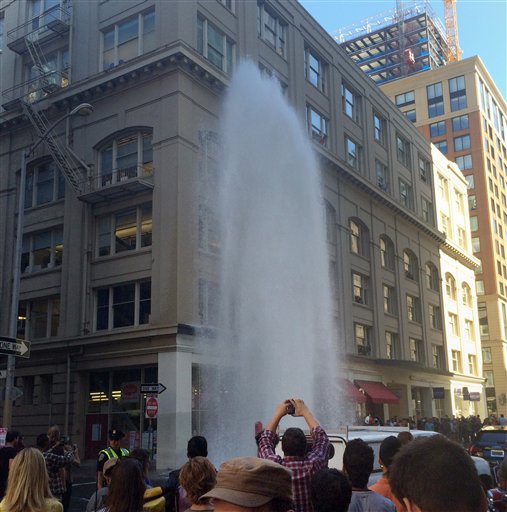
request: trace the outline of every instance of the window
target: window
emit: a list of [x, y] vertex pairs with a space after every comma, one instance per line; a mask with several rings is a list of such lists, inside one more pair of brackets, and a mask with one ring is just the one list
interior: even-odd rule
[[427, 87], [428, 116], [431, 118], [444, 114], [444, 107], [442, 87], [442, 83], [439, 82], [428, 86]]
[[439, 194], [442, 200], [446, 202], [448, 202], [449, 198], [448, 181], [445, 177], [439, 174], [438, 176], [439, 188]]
[[478, 237], [472, 237], [472, 250], [475, 254], [476, 253], [481, 251], [480, 238]]
[[395, 288], [392, 286], [383, 283], [383, 294], [384, 312], [391, 314], [396, 314]]
[[439, 122], [430, 124], [430, 137], [435, 137], [442, 136], [446, 134], [446, 126], [445, 121], [441, 121]]
[[331, 244], [336, 245], [337, 241], [336, 213], [335, 209], [326, 199], [325, 203], [326, 211], [326, 241]]
[[397, 359], [398, 350], [398, 346], [397, 334], [392, 332], [387, 331], [385, 332], [386, 350], [386, 355], [387, 359], [393, 360]]
[[0, 12], [0, 53], [3, 49], [4, 45], [4, 32], [5, 28], [4, 19], [4, 12]]
[[452, 300], [456, 300], [456, 283], [454, 278], [451, 274], [447, 273], [445, 277], [446, 287], [446, 295]]
[[410, 158], [411, 160], [410, 151], [410, 144], [408, 141], [398, 134], [396, 136], [396, 141], [397, 157], [398, 161], [404, 165], [405, 167], [410, 168]]
[[233, 59], [234, 43], [228, 37], [205, 18], [197, 16], [197, 51], [215, 66], [222, 71], [230, 75], [233, 67]]
[[430, 178], [430, 166], [429, 162], [420, 156], [418, 158], [419, 173], [420, 179], [424, 182], [429, 182]]
[[395, 96], [395, 102], [398, 107], [401, 107], [415, 103], [415, 95], [414, 91], [410, 91], [405, 93], [401, 94]]
[[468, 370], [470, 375], [477, 375], [477, 363], [476, 356], [472, 354], [468, 354]]
[[377, 184], [380, 189], [386, 192], [389, 192], [389, 183], [388, 170], [387, 166], [378, 160], [375, 160], [376, 175], [377, 179]]
[[355, 342], [358, 355], [364, 355], [368, 356], [371, 355], [370, 334], [370, 328], [364, 324], [356, 323], [354, 324], [355, 338]]
[[485, 291], [484, 286], [484, 281], [482, 280], [477, 280], [476, 283], [476, 291], [477, 295], [484, 295]]
[[366, 257], [368, 256], [368, 232], [365, 226], [359, 221], [351, 219], [349, 222], [350, 236], [351, 248], [351, 252]]
[[456, 211], [458, 214], [463, 215], [464, 213], [464, 198], [463, 194], [456, 189], [454, 189], [454, 195]]
[[307, 47], [305, 50], [305, 77], [309, 82], [324, 93], [326, 92], [326, 82], [327, 66], [324, 62], [314, 51]]
[[488, 388], [494, 388], [495, 384], [494, 383], [494, 372], [491, 370], [484, 370], [483, 372], [483, 376], [485, 380], [485, 387]]
[[151, 309], [151, 281], [143, 281], [139, 282], [117, 285], [96, 290], [96, 329], [97, 331], [130, 326], [136, 326], [148, 323]]
[[[475, 188], [474, 177], [473, 175], [466, 175], [465, 178], [467, 182], [467, 188], [469, 189], [473, 189]], [[470, 201], [469, 204], [470, 206]]]
[[103, 147], [99, 153], [99, 166], [100, 186], [106, 186], [133, 178], [147, 176], [151, 175], [153, 171], [153, 161], [152, 138], [151, 132], [145, 132], [143, 131], [129, 134], [116, 138]]
[[485, 302], [478, 302], [478, 311], [479, 323], [480, 335], [485, 337], [489, 336], [489, 325], [488, 321], [487, 308]]
[[469, 154], [468, 155], [464, 155], [456, 157], [455, 161], [461, 171], [465, 170], [472, 169], [473, 165], [472, 164], [472, 156], [473, 155]]
[[428, 223], [432, 225], [434, 224], [433, 211], [433, 203], [429, 201], [425, 198], [421, 196], [421, 206], [423, 219]]
[[233, 9], [233, 0], [217, 0], [222, 4], [228, 9], [232, 11]]
[[217, 326], [219, 322], [219, 298], [220, 296], [218, 284], [204, 279], [199, 279], [198, 299], [199, 318], [201, 325]]
[[276, 51], [280, 56], [285, 57], [286, 53], [286, 24], [270, 9], [263, 3], [258, 3], [257, 10], [258, 36], [262, 39]]
[[470, 135], [462, 135], [464, 136], [456, 137], [454, 139], [454, 151], [462, 151], [470, 148]]
[[329, 122], [327, 118], [321, 114], [312, 107], [307, 104], [307, 116], [308, 128], [313, 140], [317, 142], [322, 146], [327, 147], [328, 141], [328, 126]]
[[452, 370], [453, 372], [462, 373], [461, 352], [457, 350], [453, 350], [451, 351], [452, 357]]
[[406, 298], [407, 308], [407, 312], [408, 320], [420, 323], [421, 319], [420, 310], [420, 301], [418, 297], [410, 296], [412, 295], [407, 295]]
[[432, 345], [432, 364], [433, 368], [442, 369], [444, 368], [444, 366], [443, 347], [438, 345]]
[[448, 319], [449, 331], [452, 335], [456, 337], [459, 336], [459, 328], [458, 317], [456, 314], [452, 313], [448, 313]]
[[346, 115], [357, 123], [361, 122], [360, 121], [360, 103], [361, 99], [359, 95], [348, 86], [342, 83], [342, 106], [343, 110]]
[[60, 323], [60, 297], [56, 296], [54, 297], [37, 299], [20, 302], [18, 310], [18, 316], [17, 337], [23, 339], [40, 339], [58, 336], [58, 332]]
[[411, 110], [404, 111], [403, 113], [408, 119], [410, 121], [414, 123], [416, 122], [416, 118], [417, 118], [415, 109], [411, 109]]
[[96, 218], [96, 237], [97, 256], [105, 256], [131, 250], [138, 250], [142, 248], [151, 246], [152, 240], [152, 209], [151, 202], [140, 206], [127, 209], [107, 215]]
[[422, 342], [421, 340], [410, 337], [409, 340], [409, 356], [411, 361], [418, 362], [423, 362]]
[[412, 189], [411, 185], [400, 179], [399, 182], [399, 187], [400, 201], [402, 205], [408, 208], [413, 209], [413, 202]]
[[102, 69], [106, 70], [123, 63], [131, 59], [155, 49], [155, 11], [151, 10], [143, 13], [139, 13], [133, 17], [116, 24], [102, 32], [103, 56]]
[[486, 364], [492, 364], [492, 357], [491, 348], [487, 347], [482, 349], [482, 353], [483, 363]]
[[403, 253], [403, 261], [405, 277], [413, 280], [418, 281], [418, 265], [417, 258], [412, 251], [405, 250]]
[[468, 199], [469, 210], [473, 210], [477, 209], [477, 202], [476, 195], [470, 195], [469, 194]]
[[373, 116], [374, 132], [374, 139], [382, 145], [385, 146], [386, 140], [387, 126], [386, 121], [383, 117], [376, 113], [375, 112]]
[[53, 374], [46, 375], [40, 375], [39, 392], [39, 397], [38, 404], [48, 404], [52, 403], [53, 381]]
[[465, 339], [471, 342], [475, 341], [475, 334], [474, 323], [473, 321], [469, 319], [465, 319]]
[[431, 328], [441, 330], [441, 311], [440, 307], [430, 304], [428, 307], [430, 322]]
[[461, 76], [449, 79], [449, 87], [451, 107], [451, 111], [455, 111], [463, 109], [467, 107], [466, 89], [464, 76]]
[[55, 268], [62, 265], [63, 255], [63, 228], [56, 228], [52, 230], [29, 234], [23, 236], [21, 262], [21, 273], [28, 273], [36, 272], [44, 269]]
[[55, 201], [64, 197], [65, 193], [65, 180], [53, 161], [49, 161], [35, 166], [27, 171], [25, 187], [25, 200], [24, 204], [25, 208], [35, 207]]
[[360, 304], [368, 304], [368, 286], [369, 278], [356, 272], [352, 272], [353, 298], [354, 302]]
[[394, 270], [394, 263], [395, 259], [394, 246], [393, 242], [386, 236], [381, 236], [379, 240], [380, 256], [381, 262], [381, 266], [386, 269], [390, 270]]
[[469, 128], [469, 121], [468, 114], [464, 114], [466, 115], [459, 116], [452, 119], [452, 127], [453, 131], [459, 131], [464, 130]]
[[345, 144], [347, 163], [352, 167], [358, 171], [361, 169], [361, 164], [362, 148], [354, 141], [348, 137], [345, 137]]
[[439, 278], [438, 271], [435, 265], [431, 262], [426, 264], [425, 269], [426, 284], [427, 288], [435, 291], [439, 291]]
[[441, 153], [446, 154], [448, 153], [448, 145], [447, 140], [444, 140], [440, 141], [436, 141], [432, 143], [435, 145], [435, 146]]

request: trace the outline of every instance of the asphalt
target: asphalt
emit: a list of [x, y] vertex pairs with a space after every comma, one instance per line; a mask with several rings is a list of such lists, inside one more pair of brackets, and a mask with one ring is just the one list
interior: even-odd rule
[[[81, 462], [80, 468], [73, 468], [72, 474], [73, 482], [73, 488], [69, 512], [84, 512], [89, 499], [95, 490], [96, 460], [86, 460]], [[164, 484], [168, 479], [169, 469], [162, 472], [156, 470], [153, 462], [148, 476], [153, 486]]]

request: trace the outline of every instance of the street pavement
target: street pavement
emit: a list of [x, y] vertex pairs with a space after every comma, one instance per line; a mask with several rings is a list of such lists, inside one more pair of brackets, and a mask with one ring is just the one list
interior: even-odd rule
[[[79, 468], [74, 468], [72, 473], [73, 481], [73, 488], [69, 512], [85, 512], [88, 500], [95, 491], [96, 460], [84, 460]], [[169, 470], [162, 472], [157, 472], [155, 468], [155, 462], [149, 474], [152, 485], [155, 486], [165, 483], [167, 481]]]

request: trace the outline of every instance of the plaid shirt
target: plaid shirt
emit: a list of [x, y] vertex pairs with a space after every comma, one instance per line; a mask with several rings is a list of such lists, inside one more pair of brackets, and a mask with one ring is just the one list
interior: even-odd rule
[[61, 501], [62, 497], [66, 490], [66, 485], [64, 480], [62, 477], [63, 473], [61, 470], [68, 464], [72, 463], [74, 459], [74, 456], [72, 452], [68, 452], [62, 456], [55, 453], [50, 449], [43, 453], [45, 460], [49, 478], [49, 484], [51, 492], [55, 498]]
[[292, 477], [294, 500], [295, 507], [296, 512], [313, 512], [313, 507], [311, 503], [310, 490], [311, 480], [314, 474], [321, 469], [327, 467], [329, 439], [322, 427], [317, 426], [310, 431], [313, 442], [312, 450], [304, 457], [288, 456], [283, 458], [275, 453], [275, 444], [276, 434], [266, 429], [262, 434], [259, 441], [259, 458], [268, 459], [283, 465], [294, 472]]

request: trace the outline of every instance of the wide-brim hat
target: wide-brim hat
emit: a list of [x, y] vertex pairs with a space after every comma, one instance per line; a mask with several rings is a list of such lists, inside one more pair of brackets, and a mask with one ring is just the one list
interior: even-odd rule
[[119, 461], [119, 459], [117, 458], [111, 458], [106, 461], [103, 466], [103, 474], [105, 474], [113, 468]]
[[268, 460], [252, 457], [240, 457], [227, 460], [220, 466], [217, 476], [217, 482], [215, 488], [203, 495], [200, 499], [214, 498], [245, 507], [259, 507], [275, 499], [292, 499], [292, 471], [281, 465]]

